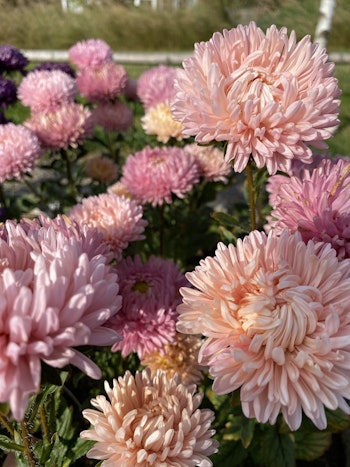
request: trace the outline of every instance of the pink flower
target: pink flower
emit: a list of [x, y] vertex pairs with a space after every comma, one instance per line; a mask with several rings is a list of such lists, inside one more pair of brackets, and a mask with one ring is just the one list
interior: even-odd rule
[[93, 110], [93, 115], [94, 121], [96, 125], [100, 125], [106, 131], [114, 131], [123, 132], [127, 130], [132, 126], [134, 118], [133, 113], [129, 106], [122, 101], [118, 100], [112, 102], [102, 102], [97, 105]]
[[195, 386], [185, 387], [176, 376], [170, 379], [160, 370], [152, 377], [149, 370], [144, 370], [133, 376], [128, 370], [122, 378], [114, 379], [112, 389], [106, 381], [105, 388], [108, 398], [100, 394], [90, 402], [96, 408], [83, 410], [83, 416], [93, 425], [93, 429], [82, 431], [81, 438], [96, 441], [95, 445], [87, 454], [88, 458], [103, 460], [101, 467], [116, 466], [130, 467], [145, 466], [209, 467], [213, 465], [208, 457], [217, 451], [218, 443], [211, 438], [215, 432], [210, 426], [215, 416], [211, 410], [199, 408], [203, 397], [203, 393], [195, 393]]
[[224, 152], [215, 146], [201, 146], [195, 143], [189, 144], [184, 147], [185, 152], [194, 155], [200, 170], [200, 175], [209, 181], [219, 181], [227, 183], [228, 179], [227, 177], [231, 174], [232, 168], [230, 164], [224, 160]]
[[126, 85], [128, 78], [126, 71], [122, 66], [111, 62], [107, 62], [96, 68], [84, 68], [79, 71], [76, 78], [79, 91], [87, 100], [94, 102], [104, 102], [115, 99], [117, 97], [121, 94]]
[[286, 227], [293, 232], [299, 231], [305, 243], [311, 239], [331, 244], [336, 251], [339, 259], [350, 258], [350, 198], [349, 194], [350, 174], [350, 161], [345, 159], [334, 161], [325, 159], [321, 161], [318, 166], [311, 171], [305, 170], [302, 177], [292, 176], [294, 177], [273, 176], [279, 177], [277, 190], [273, 197], [273, 207], [267, 228], [273, 228], [279, 233]]
[[97, 196], [91, 196], [82, 200], [82, 203], [73, 207], [69, 217], [79, 223], [86, 223], [89, 227], [97, 229], [102, 234], [103, 242], [111, 246], [116, 257], [120, 260], [123, 250], [132, 242], [144, 239], [143, 231], [148, 222], [143, 219], [143, 208], [135, 201], [125, 197], [110, 193], [104, 193]]
[[213, 390], [219, 394], [227, 394], [239, 388], [243, 413], [250, 418], [254, 417], [260, 422], [274, 424], [280, 411], [291, 430], [299, 429], [303, 411], [319, 429], [325, 429], [327, 425], [324, 407], [333, 410], [339, 408], [349, 414], [350, 410], [346, 402], [350, 395], [350, 343], [349, 339], [350, 323], [349, 307], [350, 303], [350, 259], [339, 262], [331, 245], [317, 244], [311, 241], [306, 246], [299, 233], [291, 234], [286, 229], [279, 237], [272, 231], [269, 236], [255, 230], [242, 240], [238, 240], [237, 246], [219, 244], [215, 256], [206, 258], [195, 270], [185, 276], [196, 289], [184, 288], [180, 290], [184, 301], [179, 307], [178, 331], [190, 334], [199, 333], [208, 338], [200, 351], [199, 363], [209, 366], [209, 370], [214, 379]]
[[110, 183], [118, 177], [118, 167], [112, 159], [108, 157], [96, 155], [88, 158], [85, 163], [85, 170], [88, 177], [106, 184]]
[[176, 307], [180, 302], [179, 288], [187, 284], [185, 277], [180, 271], [176, 264], [171, 261], [151, 256], [147, 262], [143, 263], [138, 255], [134, 259], [129, 257], [120, 262], [117, 266], [120, 284], [120, 292], [123, 298], [123, 303], [120, 316], [112, 319], [108, 325], [123, 336], [123, 340], [112, 347], [113, 351], [121, 350], [122, 356], [126, 356], [133, 352], [137, 353], [140, 359], [146, 354], [161, 349], [164, 345], [174, 340], [175, 334]]
[[86, 140], [93, 133], [93, 122], [92, 115], [89, 109], [80, 104], [74, 103], [69, 103], [49, 112], [39, 112], [32, 115], [24, 124], [36, 134], [43, 146], [53, 150], [64, 149], [71, 147], [75, 148]]
[[6, 180], [19, 179], [22, 177], [34, 167], [36, 161], [40, 156], [42, 152], [39, 141], [35, 134], [29, 129], [21, 125], [16, 125], [11, 123], [0, 125], [0, 184]]
[[311, 42], [308, 35], [297, 43], [295, 31], [288, 37], [286, 27], [279, 30], [273, 25], [265, 33], [252, 22], [247, 26], [240, 25], [233, 29], [215, 33], [209, 41], [195, 44], [194, 55], [183, 62], [184, 69], [178, 71], [175, 82], [176, 94], [172, 107], [174, 118], [184, 124], [184, 135], [194, 135], [197, 143], [208, 143], [215, 140], [228, 142], [225, 157], [227, 161], [234, 161], [234, 171], [242, 172], [251, 156], [259, 168], [266, 166], [270, 175], [279, 170], [288, 172], [293, 158], [307, 163], [311, 161], [312, 154], [308, 144], [321, 148], [327, 147], [323, 140], [332, 136], [338, 124], [340, 90], [333, 74], [334, 64], [328, 63], [326, 50]]
[[105, 63], [113, 61], [113, 51], [108, 44], [104, 41], [100, 39], [88, 39], [90, 40], [80, 41], [73, 45], [69, 50], [69, 58], [70, 62], [77, 66], [79, 69], [83, 69], [87, 67], [99, 67]]
[[140, 75], [137, 81], [137, 93], [140, 100], [143, 104], [146, 110], [160, 103], [172, 100], [175, 94], [174, 81], [177, 68], [165, 66], [166, 65], [158, 65], [160, 66], [153, 67], [147, 70]]
[[74, 79], [66, 73], [60, 70], [36, 70], [27, 74], [23, 79], [18, 88], [18, 98], [21, 100], [22, 104], [31, 108], [32, 112], [53, 111], [62, 105], [73, 102], [77, 94], [77, 87]]
[[182, 124], [174, 120], [172, 116], [169, 103], [166, 101], [149, 108], [141, 119], [141, 124], [146, 134], [157, 136], [157, 140], [163, 143], [167, 143], [171, 138], [175, 138], [180, 142], [183, 138], [182, 130], [183, 128]]
[[199, 170], [194, 157], [186, 153], [183, 149], [176, 147], [157, 147], [153, 148], [148, 146], [142, 150], [128, 157], [123, 167], [123, 174], [121, 181], [130, 193], [143, 204], [150, 203], [154, 206], [172, 202], [172, 194], [182, 198], [188, 193], [199, 180]]
[[[0, 402], [9, 402], [15, 420], [21, 420], [24, 416], [29, 396], [40, 391], [41, 362], [60, 368], [72, 363], [92, 378], [99, 378], [101, 373], [98, 367], [88, 358], [75, 348], [79, 345], [111, 345], [121, 338], [118, 334], [103, 325], [120, 309], [121, 301], [119, 294], [118, 278], [107, 263], [107, 258], [99, 253], [93, 254], [91, 240], [83, 240], [84, 234], [79, 238], [71, 230], [71, 235], [67, 235], [69, 228], [62, 233], [59, 228], [60, 220], [48, 227], [38, 227], [37, 223], [17, 223], [8, 220], [2, 227], [0, 238], [0, 293], [1, 297], [0, 316], [0, 378], [2, 382], [0, 389]], [[84, 251], [89, 248], [90, 254]]]

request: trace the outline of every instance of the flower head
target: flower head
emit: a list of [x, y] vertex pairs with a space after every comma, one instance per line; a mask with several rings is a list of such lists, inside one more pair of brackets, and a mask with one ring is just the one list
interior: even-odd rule
[[183, 139], [182, 129], [183, 127], [181, 123], [174, 120], [171, 112], [169, 103], [166, 101], [149, 108], [141, 119], [142, 128], [143, 128], [146, 134], [157, 136], [157, 140], [164, 143], [168, 142], [170, 138], [175, 138], [180, 141]]
[[94, 121], [96, 125], [100, 125], [106, 131], [115, 131], [122, 132], [128, 130], [132, 125], [134, 120], [134, 116], [132, 111], [127, 104], [120, 100], [117, 100], [113, 102], [100, 102], [93, 110], [93, 115]]
[[338, 407], [350, 414], [346, 401], [350, 395], [350, 343], [348, 338], [350, 330], [350, 316], [348, 312], [350, 303], [350, 260], [338, 261], [334, 250], [329, 245], [317, 244], [311, 241], [305, 244], [299, 233], [292, 234], [285, 230], [278, 236], [272, 231], [268, 236], [262, 232], [254, 231], [242, 240], [238, 240], [237, 246], [219, 244], [215, 256], [206, 258], [195, 270], [185, 276], [196, 289], [184, 288], [180, 290], [184, 301], [179, 307], [178, 331], [190, 334], [199, 333], [207, 337], [200, 351], [199, 363], [209, 366], [209, 371], [214, 378], [213, 390], [220, 394], [229, 393], [239, 388], [243, 412], [248, 417], [253, 417], [262, 423], [274, 423], [280, 411], [291, 430], [299, 429], [303, 411], [320, 430], [326, 428], [327, 422], [324, 407], [334, 410]]
[[28, 63], [28, 59], [24, 56], [22, 52], [16, 48], [12, 46], [7, 44], [0, 45], [0, 73], [7, 72], [18, 71], [24, 74], [24, 69]]
[[91, 157], [86, 161], [85, 166], [86, 174], [93, 179], [99, 181], [103, 183], [109, 183], [116, 179], [118, 175], [118, 168], [114, 161], [108, 157], [100, 156], [102, 157], [97, 156]]
[[113, 51], [108, 44], [104, 41], [100, 39], [91, 39], [87, 40], [78, 42], [71, 47], [68, 52], [70, 62], [78, 67], [78, 69], [83, 69], [87, 67], [99, 67], [104, 63], [113, 61]]
[[143, 104], [146, 110], [159, 104], [167, 101], [171, 101], [175, 94], [174, 83], [177, 68], [161, 65], [159, 66], [153, 67], [147, 70], [140, 75], [137, 81], [137, 94], [140, 100]]
[[172, 109], [174, 117], [184, 125], [184, 135], [194, 135], [197, 143], [207, 143], [215, 140], [228, 142], [225, 157], [227, 161], [234, 160], [234, 170], [240, 172], [245, 168], [251, 155], [259, 168], [266, 166], [269, 173], [274, 174], [278, 170], [288, 172], [293, 157], [307, 163], [311, 161], [312, 154], [308, 144], [325, 149], [324, 140], [331, 137], [338, 124], [340, 90], [333, 74], [334, 64], [327, 62], [327, 53], [307, 36], [297, 43], [294, 30], [288, 38], [286, 27], [279, 30], [273, 25], [264, 32], [252, 22], [246, 26], [240, 25], [233, 29], [215, 33], [209, 41], [195, 44], [194, 55], [183, 62], [184, 69], [178, 71], [175, 83], [176, 93]]
[[0, 76], [0, 107], [6, 108], [11, 104], [15, 103], [17, 99], [17, 87], [15, 82], [13, 81]]
[[143, 204], [150, 203], [154, 206], [172, 202], [172, 193], [181, 198], [192, 189], [194, 184], [198, 183], [199, 179], [199, 169], [194, 157], [186, 153], [183, 149], [176, 147], [157, 147], [153, 148], [148, 146], [142, 150], [128, 157], [123, 167], [123, 174], [121, 181], [130, 193]]
[[211, 438], [215, 432], [210, 426], [215, 416], [211, 410], [199, 408], [203, 397], [202, 393], [195, 393], [195, 386], [184, 386], [177, 377], [169, 378], [161, 370], [151, 377], [149, 370], [136, 373], [135, 378], [128, 370], [124, 376], [114, 380], [112, 389], [106, 381], [105, 388], [108, 399], [101, 394], [90, 402], [96, 408], [83, 410], [83, 416], [93, 425], [93, 429], [82, 431], [81, 438], [97, 441], [95, 445], [87, 454], [88, 458], [103, 460], [101, 467], [120, 465], [124, 467], [159, 465], [186, 467], [209, 467], [213, 465], [208, 457], [217, 451], [217, 442]]
[[34, 71], [39, 71], [46, 70], [48, 71], [59, 70], [64, 72], [73, 78], [75, 78], [76, 74], [74, 69], [72, 68], [68, 62], [56, 62], [44, 61], [46, 62], [42, 62], [31, 70]]
[[224, 152], [215, 146], [201, 146], [195, 143], [189, 144], [184, 147], [185, 152], [194, 155], [200, 170], [200, 175], [209, 181], [220, 181], [227, 183], [228, 177], [232, 171], [232, 168], [230, 164], [224, 160]]

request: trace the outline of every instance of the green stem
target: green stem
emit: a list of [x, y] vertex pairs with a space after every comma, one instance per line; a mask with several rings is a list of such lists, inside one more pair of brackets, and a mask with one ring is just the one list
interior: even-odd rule
[[34, 195], [38, 198], [40, 203], [42, 207], [46, 210], [48, 209], [47, 203], [43, 196], [39, 193], [38, 192], [34, 186], [25, 178], [23, 178], [23, 181], [25, 184]]
[[251, 231], [255, 230], [256, 228], [256, 217], [255, 194], [255, 189], [253, 179], [253, 172], [252, 159], [250, 158], [246, 167], [247, 184], [248, 188], [249, 209], [250, 215], [250, 223]]
[[66, 151], [65, 150], [61, 150], [61, 154], [66, 166], [66, 173], [71, 195], [74, 199], [77, 199], [78, 194], [77, 190], [72, 174], [72, 169], [70, 160]]
[[10, 424], [8, 421], [7, 417], [2, 414], [0, 414], [0, 422], [7, 430], [11, 435], [13, 438], [14, 436], [15, 431], [14, 429]]
[[51, 437], [47, 419], [46, 413], [45, 409], [44, 404], [41, 404], [39, 411], [40, 411], [40, 417], [43, 435], [46, 440], [49, 441]]
[[159, 251], [161, 256], [163, 255], [164, 247], [164, 204], [163, 204], [159, 206], [159, 237], [160, 241], [159, 246]]
[[26, 459], [27, 457], [29, 467], [37, 467], [37, 463], [34, 456], [33, 451], [33, 447], [31, 441], [31, 436], [27, 428], [27, 424], [24, 420], [20, 422], [20, 423], [25, 453]]

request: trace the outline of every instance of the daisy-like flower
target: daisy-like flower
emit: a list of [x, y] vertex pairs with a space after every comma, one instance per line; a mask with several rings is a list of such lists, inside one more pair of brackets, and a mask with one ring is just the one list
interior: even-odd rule
[[116, 179], [118, 175], [118, 167], [113, 160], [108, 157], [98, 156], [87, 158], [85, 165], [86, 174], [91, 178], [99, 181], [103, 183], [109, 183]]
[[36, 134], [43, 146], [53, 150], [64, 149], [71, 147], [75, 148], [86, 140], [93, 132], [94, 125], [91, 111], [79, 103], [69, 103], [49, 112], [45, 111], [35, 113], [23, 124]]
[[189, 144], [184, 147], [185, 152], [192, 154], [195, 158], [199, 167], [201, 176], [208, 181], [219, 181], [227, 183], [228, 177], [232, 171], [232, 168], [230, 164], [224, 160], [224, 152], [220, 149], [214, 146], [201, 146], [195, 143]]
[[24, 106], [30, 107], [32, 112], [53, 111], [65, 104], [72, 103], [77, 95], [77, 87], [74, 79], [66, 73], [60, 70], [35, 70], [27, 74], [22, 80], [18, 88], [18, 97]]
[[113, 102], [102, 102], [97, 105], [93, 110], [93, 115], [94, 121], [96, 125], [100, 125], [106, 131], [114, 131], [123, 132], [129, 129], [132, 125], [134, 120], [134, 116], [132, 111], [127, 104], [120, 100], [117, 100]]
[[154, 106], [149, 108], [141, 119], [141, 124], [146, 134], [157, 136], [157, 140], [163, 143], [167, 143], [170, 138], [175, 138], [180, 141], [185, 137], [182, 133], [183, 125], [179, 122], [174, 120], [171, 111], [168, 101], [159, 103]]
[[225, 157], [227, 161], [234, 161], [234, 171], [242, 172], [251, 156], [259, 168], [266, 166], [270, 175], [279, 170], [288, 172], [293, 157], [307, 163], [312, 161], [312, 153], [308, 145], [323, 148], [327, 147], [324, 141], [332, 136], [338, 124], [340, 90], [337, 81], [333, 76], [334, 64], [327, 62], [328, 54], [307, 36], [297, 43], [294, 30], [288, 38], [286, 27], [279, 30], [273, 25], [264, 32], [252, 22], [248, 25], [214, 33], [209, 41], [195, 44], [194, 55], [183, 62], [184, 69], [178, 71], [175, 83], [176, 93], [172, 109], [174, 118], [184, 124], [184, 134], [195, 137], [197, 143], [207, 143], [215, 140], [228, 142]]
[[27, 172], [32, 170], [36, 161], [40, 156], [42, 151], [39, 141], [35, 134], [29, 129], [21, 125], [16, 125], [13, 123], [9, 123], [0, 125], [0, 183], [12, 179], [20, 179]]
[[146, 110], [162, 102], [171, 101], [175, 94], [174, 81], [177, 68], [162, 65], [154, 67], [147, 70], [140, 75], [137, 81], [137, 94], [140, 100], [143, 104]]
[[85, 223], [90, 227], [95, 228], [102, 233], [102, 237], [104, 242], [111, 246], [116, 257], [120, 260], [123, 250], [132, 242], [144, 239], [143, 231], [148, 222], [143, 217], [143, 210], [141, 205], [132, 199], [110, 193], [104, 193], [97, 196], [91, 196], [82, 200], [82, 203], [75, 205], [72, 209], [69, 216], [72, 219], [80, 223]]
[[107, 258], [99, 253], [93, 254], [91, 240], [84, 241], [73, 234], [67, 236], [67, 228], [63, 234], [59, 229], [60, 220], [49, 227], [40, 227], [34, 222], [17, 224], [8, 220], [1, 228], [0, 241], [0, 286], [1, 296], [0, 319], [0, 376], [2, 383], [0, 389], [0, 402], [8, 402], [15, 419], [20, 421], [24, 416], [30, 394], [39, 392], [41, 375], [41, 363], [45, 362], [49, 366], [60, 368], [72, 363], [92, 378], [100, 378], [101, 373], [98, 367], [88, 358], [75, 348], [85, 345], [111, 345], [121, 338], [117, 333], [103, 325], [120, 309], [121, 299], [119, 294], [118, 277], [107, 263]]
[[193, 187], [193, 185], [199, 182], [199, 169], [194, 157], [187, 153], [183, 149], [176, 147], [154, 147], [146, 146], [143, 150], [129, 156], [126, 161], [123, 167], [123, 174], [121, 181], [130, 193], [143, 204], [150, 203], [154, 206], [172, 202], [172, 195], [174, 194], [182, 199]]
[[7, 44], [0, 45], [0, 73], [18, 71], [23, 74], [24, 70], [28, 63], [28, 60], [19, 49]]
[[286, 227], [293, 232], [299, 231], [304, 241], [312, 240], [329, 243], [336, 251], [339, 259], [350, 258], [350, 160], [342, 159], [335, 161], [326, 159], [321, 161], [318, 168], [311, 170], [305, 170], [302, 177], [284, 177], [280, 176], [278, 190], [274, 198], [274, 208], [269, 219], [269, 227], [280, 233]]
[[7, 79], [1, 76], [0, 77], [0, 107], [5, 108], [6, 108], [11, 104], [15, 103], [17, 99], [17, 88], [16, 83], [12, 80]]
[[198, 333], [208, 337], [200, 351], [199, 363], [209, 366], [209, 370], [214, 379], [213, 390], [220, 394], [227, 394], [239, 388], [243, 412], [248, 417], [254, 417], [260, 422], [274, 424], [280, 411], [291, 430], [299, 429], [303, 411], [319, 429], [325, 429], [327, 425], [325, 407], [332, 410], [339, 408], [349, 414], [350, 410], [346, 402], [350, 395], [350, 343], [349, 339], [350, 323], [349, 307], [350, 303], [350, 259], [339, 261], [333, 248], [326, 244], [318, 244], [311, 241], [305, 244], [299, 233], [293, 234], [286, 230], [279, 236], [271, 231], [268, 236], [262, 232], [254, 231], [242, 240], [238, 240], [237, 246], [219, 244], [215, 256], [206, 258], [195, 270], [185, 276], [196, 289], [184, 288], [180, 290], [184, 302], [178, 307], [179, 319], [177, 327], [178, 331], [189, 334]]
[[120, 317], [110, 321], [108, 325], [123, 336], [123, 340], [112, 347], [113, 351], [121, 350], [123, 357], [135, 352], [141, 360], [146, 354], [162, 348], [166, 344], [175, 340], [176, 307], [180, 302], [179, 287], [189, 284], [188, 283], [176, 264], [172, 261], [152, 256], [144, 264], [138, 255], [134, 258], [127, 257], [116, 266], [120, 281], [120, 292], [123, 298], [123, 303]]
[[84, 439], [96, 441], [95, 445], [87, 454], [88, 458], [103, 460], [101, 467], [110, 467], [118, 465], [125, 467], [169, 466], [186, 467], [209, 467], [213, 465], [208, 456], [217, 452], [218, 443], [211, 438], [216, 431], [210, 427], [215, 415], [210, 409], [199, 409], [204, 394], [196, 392], [195, 385], [187, 386], [181, 384], [180, 378], [174, 377], [169, 379], [165, 372], [159, 371], [152, 377], [150, 371], [146, 369], [133, 376], [128, 370], [124, 376], [113, 380], [113, 388], [105, 381], [105, 389], [108, 399], [103, 395], [99, 395], [90, 402], [95, 409], [83, 410], [83, 415], [94, 427], [82, 432], [80, 436]]
[[201, 336], [193, 335], [187, 335], [180, 333], [176, 333], [175, 341], [164, 345], [161, 349], [157, 350], [145, 355], [141, 362], [142, 365], [150, 368], [153, 375], [160, 369], [166, 372], [169, 379], [176, 374], [179, 375], [183, 384], [194, 384], [198, 385], [201, 381], [203, 377], [202, 369], [198, 363], [198, 355], [202, 342]]
[[108, 187], [107, 192], [110, 193], [120, 196], [122, 196], [130, 198], [132, 197], [130, 193], [128, 191], [125, 185], [119, 181], [116, 182]]
[[80, 69], [95, 67], [99, 67], [105, 63], [113, 61], [113, 51], [108, 44], [104, 41], [100, 39], [88, 39], [90, 40], [80, 41], [75, 44], [69, 49], [68, 54], [70, 62], [76, 66]]
[[120, 95], [127, 84], [128, 76], [126, 71], [123, 66], [111, 62], [107, 62], [96, 68], [84, 68], [79, 71], [76, 78], [77, 86], [82, 96], [92, 102], [107, 102], [114, 99]]

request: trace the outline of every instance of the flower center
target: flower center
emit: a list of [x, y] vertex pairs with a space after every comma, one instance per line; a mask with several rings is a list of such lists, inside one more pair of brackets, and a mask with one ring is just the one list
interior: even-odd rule
[[145, 294], [147, 293], [149, 289], [149, 285], [146, 281], [142, 280], [139, 280], [135, 282], [132, 288], [133, 291], [137, 291], [143, 294]]

